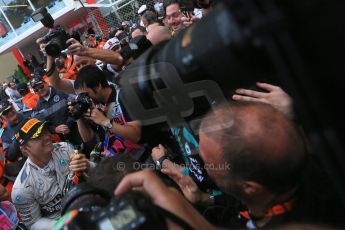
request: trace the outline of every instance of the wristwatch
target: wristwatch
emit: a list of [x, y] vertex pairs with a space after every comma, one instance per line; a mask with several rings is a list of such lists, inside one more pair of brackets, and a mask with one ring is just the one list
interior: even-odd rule
[[169, 159], [167, 155], [165, 155], [161, 156], [156, 162], [156, 165], [159, 170], [161, 170], [163, 165], [163, 161], [167, 159]]
[[110, 120], [108, 120], [108, 122], [104, 125], [102, 126], [107, 129], [108, 129], [108, 130], [112, 128], [113, 126]]

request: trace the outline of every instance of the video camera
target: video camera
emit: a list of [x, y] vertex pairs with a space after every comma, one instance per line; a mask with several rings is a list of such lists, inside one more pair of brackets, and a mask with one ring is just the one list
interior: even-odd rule
[[54, 20], [45, 7], [41, 8], [40, 8], [32, 13], [31, 18], [32, 18], [34, 22], [36, 22], [40, 21], [45, 27], [50, 28], [50, 30], [48, 34], [41, 38], [42, 42], [46, 43], [47, 44], [45, 48], [46, 53], [50, 56], [54, 57], [58, 57], [62, 51], [66, 49], [68, 47], [66, 43], [66, 42], [70, 37], [70, 35], [59, 26], [54, 27]]

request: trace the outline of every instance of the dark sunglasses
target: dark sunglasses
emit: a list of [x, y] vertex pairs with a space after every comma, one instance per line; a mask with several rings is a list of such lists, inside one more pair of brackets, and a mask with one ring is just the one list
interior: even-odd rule
[[34, 92], [38, 92], [40, 90], [44, 88], [44, 86], [45, 85], [41, 84], [39, 85], [38, 85], [33, 88]]

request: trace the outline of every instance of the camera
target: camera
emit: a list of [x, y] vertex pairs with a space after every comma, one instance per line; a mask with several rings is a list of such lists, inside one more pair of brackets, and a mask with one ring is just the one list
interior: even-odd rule
[[62, 50], [64, 50], [68, 47], [66, 43], [66, 42], [70, 37], [70, 35], [64, 31], [61, 27], [57, 26], [55, 28], [42, 38], [43, 42], [47, 44], [45, 48], [46, 53], [50, 56], [54, 57], [58, 57], [60, 55]]
[[40, 8], [32, 13], [31, 17], [35, 23], [39, 21], [46, 27], [51, 29], [48, 34], [41, 38], [42, 41], [48, 45], [45, 48], [46, 53], [50, 56], [54, 57], [58, 57], [60, 55], [61, 51], [66, 49], [68, 47], [66, 43], [66, 42], [70, 37], [70, 35], [59, 26], [54, 27], [54, 20], [50, 14], [48, 13], [47, 9], [43, 7], [44, 8]]
[[140, 192], [129, 192], [119, 197], [110, 197], [108, 192], [94, 187], [90, 184], [86, 182], [77, 185], [71, 189], [69, 193], [67, 193], [62, 202], [62, 216], [56, 223], [54, 229], [63, 229], [67, 230], [82, 229], [123, 229], [167, 229], [165, 218], [161, 211], [161, 209], [154, 205], [150, 199]]
[[69, 103], [73, 108], [69, 111], [71, 117], [76, 120], [80, 119], [84, 113], [86, 113], [88, 109], [92, 107], [93, 103], [92, 99], [86, 94], [88, 93], [82, 93], [78, 95], [75, 100]]

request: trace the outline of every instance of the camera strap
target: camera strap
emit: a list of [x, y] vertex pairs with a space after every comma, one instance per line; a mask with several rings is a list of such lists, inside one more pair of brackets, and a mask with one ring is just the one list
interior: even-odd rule
[[185, 221], [176, 215], [167, 210], [160, 207], [156, 205], [155, 205], [158, 211], [162, 213], [161, 214], [175, 223], [181, 227], [182, 229], [187, 230], [193, 230], [193, 227]]

